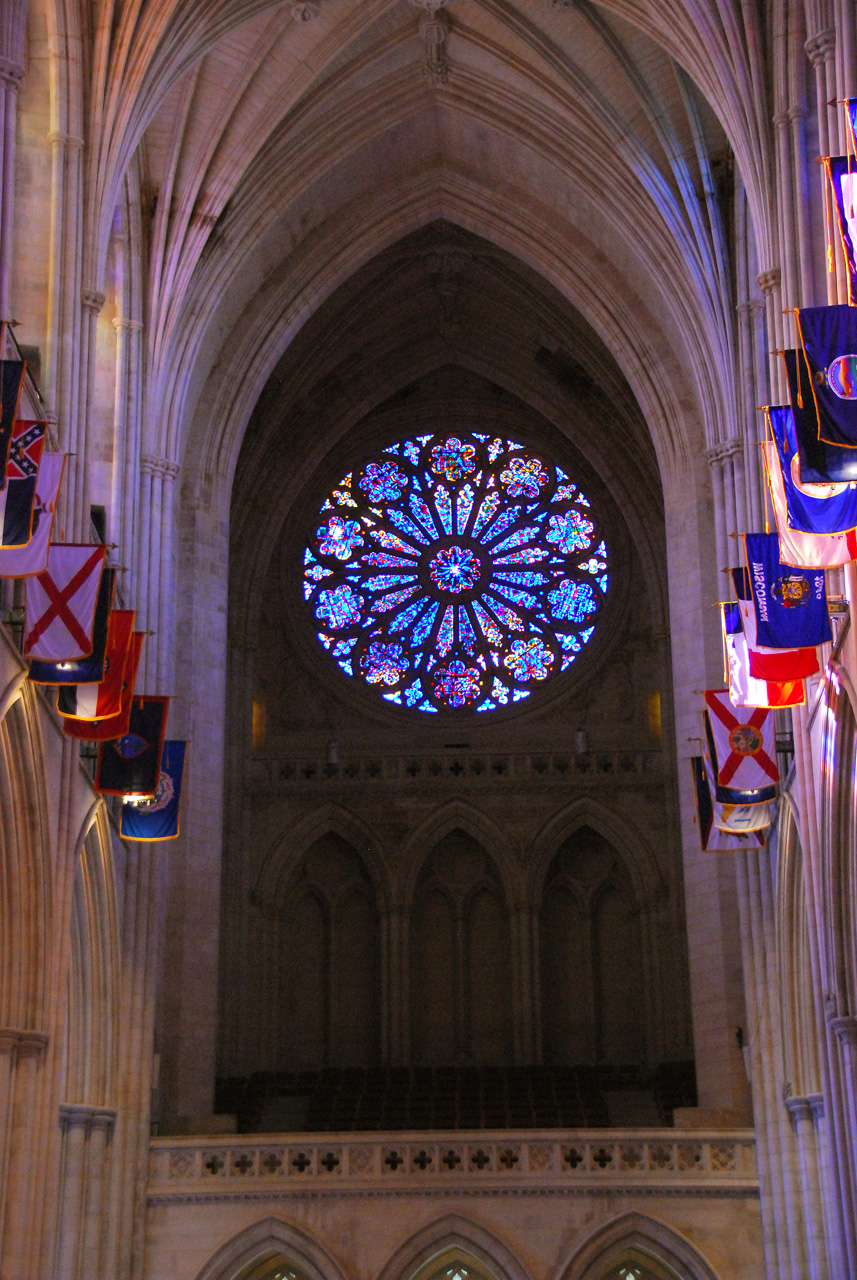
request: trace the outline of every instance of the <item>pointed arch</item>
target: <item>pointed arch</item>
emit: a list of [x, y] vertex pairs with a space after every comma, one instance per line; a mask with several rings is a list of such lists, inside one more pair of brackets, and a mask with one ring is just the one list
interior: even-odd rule
[[235, 1273], [267, 1251], [281, 1251], [307, 1280], [346, 1280], [341, 1266], [323, 1246], [301, 1229], [273, 1217], [267, 1217], [238, 1233], [222, 1245], [196, 1275], [196, 1280], [231, 1280]]
[[302, 858], [316, 841], [329, 834], [338, 836], [353, 848], [373, 882], [379, 910], [384, 910], [390, 899], [390, 884], [379, 841], [368, 825], [341, 805], [329, 802], [315, 810], [275, 839], [264, 860], [252, 893], [254, 901], [265, 910], [276, 911]]
[[540, 907], [545, 881], [554, 857], [565, 841], [584, 827], [589, 827], [606, 839], [624, 859], [633, 884], [638, 903], [642, 906], [650, 906], [666, 893], [666, 883], [650, 846], [630, 823], [613, 809], [586, 795], [574, 801], [551, 818], [538, 833], [532, 847], [532, 876], [529, 898]]
[[402, 854], [404, 880], [400, 887], [402, 901], [410, 905], [427, 855], [438, 843], [455, 830], [461, 830], [478, 842], [486, 851], [494, 864], [510, 909], [520, 901], [522, 888], [517, 870], [518, 862], [517, 851], [512, 842], [499, 826], [484, 812], [462, 800], [454, 799], [442, 805], [419, 825], [403, 847]]
[[377, 1280], [413, 1280], [429, 1271], [433, 1264], [440, 1266], [445, 1256], [459, 1256], [462, 1262], [472, 1259], [478, 1269], [499, 1280], [530, 1280], [528, 1273], [514, 1253], [495, 1236], [480, 1226], [456, 1214], [448, 1214], [415, 1233], [393, 1255], [381, 1272]]
[[628, 1212], [599, 1228], [575, 1254], [560, 1275], [560, 1280], [602, 1280], [610, 1267], [620, 1264], [630, 1252], [656, 1264], [666, 1280], [720, 1280], [716, 1272], [690, 1241], [660, 1221], [637, 1212]]

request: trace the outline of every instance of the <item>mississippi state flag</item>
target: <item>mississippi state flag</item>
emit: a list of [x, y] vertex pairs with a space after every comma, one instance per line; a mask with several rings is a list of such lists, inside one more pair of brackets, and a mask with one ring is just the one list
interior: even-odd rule
[[[26, 367], [26, 363], [19, 360], [0, 360], [0, 490], [6, 487], [6, 465], [9, 457], [10, 447], [17, 415], [18, 405]], [[0, 327], [0, 351], [4, 347], [6, 327], [5, 322]]]
[[62, 716], [83, 721], [95, 721], [118, 715], [121, 709], [124, 677], [131, 641], [135, 610], [112, 610], [109, 615], [104, 660], [104, 675], [101, 682], [59, 686], [58, 710]]
[[24, 656], [52, 662], [73, 661], [92, 652], [95, 610], [107, 546], [103, 545], [65, 544], [50, 544], [47, 570], [27, 580], [26, 597], [27, 628], [24, 643]]
[[32, 537], [25, 546], [18, 548], [0, 548], [0, 578], [18, 578], [40, 573], [46, 569], [54, 514], [65, 463], [65, 454], [44, 454], [36, 481], [32, 523]]
[[790, 526], [782, 472], [775, 446], [768, 441], [762, 445], [772, 503], [780, 541], [780, 558], [783, 563], [792, 566], [811, 568], [828, 568], [841, 566], [857, 558], [857, 528], [834, 534], [810, 534], [796, 531]]
[[691, 763], [697, 814], [696, 819], [698, 827], [701, 851], [706, 852], [736, 851], [742, 849], [756, 849], [764, 847], [766, 838], [761, 830], [753, 830], [745, 832], [731, 832], [718, 827], [714, 821], [716, 804], [712, 798], [702, 757], [691, 757]]
[[120, 739], [100, 742], [96, 768], [95, 789], [105, 794], [155, 796], [159, 777], [170, 697], [151, 696], [132, 699], [128, 731]]
[[164, 741], [159, 777], [155, 793], [150, 799], [134, 802], [123, 801], [120, 824], [120, 835], [125, 839], [156, 841], [176, 838], [179, 834], [179, 816], [186, 749], [187, 744], [183, 741]]
[[706, 723], [706, 737], [710, 750], [716, 799], [722, 803], [760, 803], [775, 798], [779, 775], [776, 757], [774, 722], [769, 710], [735, 707], [726, 690], [707, 690], [704, 695], [707, 710]]
[[737, 707], [780, 708], [804, 704], [805, 700], [805, 689], [802, 679], [782, 682], [756, 678], [752, 675], [748, 642], [742, 626], [740, 602], [736, 604], [729, 603], [722, 606], [723, 633], [725, 652], [725, 664], [731, 701]]
[[32, 421], [15, 421], [6, 473], [6, 487], [0, 491], [0, 547], [21, 547], [28, 543], [32, 535], [33, 513], [37, 478], [45, 442], [46, 422]]
[[122, 678], [119, 710], [116, 714], [95, 721], [68, 717], [63, 718], [63, 730], [66, 735], [74, 738], [91, 741], [106, 741], [120, 738], [128, 732], [131, 708], [139, 664], [145, 632], [133, 632], [125, 662]]
[[793, 649], [813, 647], [832, 640], [832, 634], [827, 604], [825, 577], [823, 570], [797, 568], [781, 563], [778, 534], [774, 533], [749, 533], [743, 536], [756, 620], [756, 644], [771, 649]]
[[31, 661], [28, 679], [33, 683], [49, 685], [82, 684], [96, 684], [103, 678], [110, 611], [112, 606], [116, 574], [115, 569], [105, 568], [102, 573], [98, 591], [92, 634], [92, 649], [89, 655], [78, 660], [55, 663]]

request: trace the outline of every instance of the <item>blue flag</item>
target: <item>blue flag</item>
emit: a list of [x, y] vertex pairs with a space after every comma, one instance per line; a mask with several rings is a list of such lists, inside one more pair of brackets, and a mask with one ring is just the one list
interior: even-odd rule
[[798, 360], [806, 364], [811, 387], [812, 401], [802, 403], [803, 410], [816, 414], [818, 439], [829, 444], [857, 449], [857, 308], [846, 305], [799, 309], [797, 314], [801, 343]]
[[771, 406], [768, 411], [768, 418], [779, 457], [787, 506], [789, 527], [805, 533], [828, 534], [842, 532], [857, 527], [857, 486], [851, 484], [843, 491], [824, 496], [808, 494], [804, 488], [796, 437], [794, 419], [790, 406]]
[[811, 380], [806, 362], [793, 349], [782, 352], [788, 381], [790, 400], [800, 461], [801, 483], [849, 482], [857, 480], [857, 450], [829, 444], [820, 439]]
[[832, 636], [827, 604], [824, 570], [799, 568], [781, 563], [778, 534], [745, 534], [746, 551], [757, 627], [757, 643], [763, 647], [778, 649], [806, 648], [830, 641]]
[[845, 103], [848, 125], [850, 130], [853, 150], [857, 153], [857, 97], [852, 97], [847, 99]]
[[842, 247], [848, 276], [848, 298], [851, 305], [857, 305], [857, 163], [853, 156], [828, 157], [825, 163], [831, 188], [833, 192]]
[[155, 794], [151, 799], [133, 804], [124, 801], [121, 813], [120, 833], [123, 838], [138, 840], [167, 840], [179, 836], [179, 816], [183, 774], [187, 743], [183, 741], [169, 740], [164, 742], [159, 778]]

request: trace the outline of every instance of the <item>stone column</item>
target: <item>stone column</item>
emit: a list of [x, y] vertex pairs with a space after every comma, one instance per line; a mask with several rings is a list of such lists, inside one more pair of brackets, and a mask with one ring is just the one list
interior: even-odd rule
[[772, 268], [757, 275], [757, 282], [762, 290], [764, 297], [769, 367], [767, 380], [772, 398], [778, 403], [782, 401], [784, 386], [783, 374], [778, 349], [786, 345], [783, 341], [783, 317], [781, 313], [781, 273], [779, 268]]
[[10, 300], [14, 205], [15, 144], [18, 92], [24, 75], [23, 54], [23, 33], [26, 5], [14, 0], [4, 0], [10, 6], [11, 30], [4, 30], [5, 24], [0, 17], [0, 319], [11, 319]]
[[[144, 453], [141, 459], [143, 478], [142, 506], [147, 515], [147, 541], [140, 537], [141, 551], [146, 557], [144, 604], [147, 626], [154, 632], [145, 657], [145, 688], [152, 693], [172, 685], [172, 670], [174, 619], [174, 482], [179, 472], [179, 465], [166, 458]], [[143, 575], [141, 571], [140, 586], [143, 590]]]
[[49, 1036], [42, 1032], [0, 1027], [0, 1272], [13, 1275], [18, 1267], [19, 1246], [29, 1227], [34, 1187], [32, 1164], [32, 1125], [36, 1099], [35, 1076], [43, 1065]]
[[812, 1101], [808, 1097], [792, 1097], [785, 1099], [785, 1106], [793, 1121], [797, 1139], [800, 1174], [800, 1184], [803, 1197], [803, 1217], [806, 1233], [808, 1268], [808, 1280], [829, 1280], [829, 1273], [824, 1236], [817, 1142]]

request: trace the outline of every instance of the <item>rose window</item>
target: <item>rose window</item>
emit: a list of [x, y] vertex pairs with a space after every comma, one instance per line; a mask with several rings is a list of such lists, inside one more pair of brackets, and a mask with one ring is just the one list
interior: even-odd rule
[[470, 709], [481, 712], [518, 703], [570, 665], [592, 637], [608, 586], [608, 553], [589, 500], [562, 469], [515, 442], [469, 431], [450, 435], [426, 435], [389, 446], [341, 481], [322, 505], [304, 556], [304, 594], [323, 646], [346, 674], [374, 689], [388, 702], [431, 713]]

